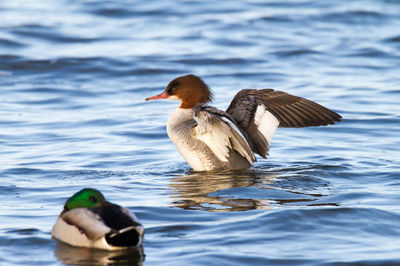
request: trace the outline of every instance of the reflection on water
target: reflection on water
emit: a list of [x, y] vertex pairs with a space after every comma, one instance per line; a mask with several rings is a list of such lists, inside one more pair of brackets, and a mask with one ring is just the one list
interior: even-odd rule
[[87, 266], [96, 265], [133, 265], [140, 266], [144, 260], [143, 248], [137, 249], [133, 249], [117, 251], [106, 251], [94, 249], [83, 248], [73, 247], [64, 243], [57, 241], [57, 247], [54, 252], [55, 256], [61, 263], [69, 265], [89, 265]]
[[172, 194], [173, 202], [174, 206], [186, 209], [200, 209], [210, 211], [242, 211], [254, 209], [263, 209], [268, 208], [268, 200], [250, 198], [234, 197], [235, 194], [219, 195], [218, 192], [234, 188], [251, 187], [259, 183], [267, 184], [272, 183], [278, 176], [273, 173], [258, 173], [252, 169], [247, 171], [231, 171], [218, 174], [216, 173], [190, 173], [187, 175], [179, 176], [172, 179], [170, 185], [173, 189], [175, 193]]
[[[110, 200], [134, 210], [147, 230], [144, 246], [146, 254], [145, 265], [298, 265], [385, 264], [400, 265], [399, 245], [400, 225], [400, 158], [399, 154], [400, 118], [400, 0], [300, 1], [142, 1], [0, 0], [0, 265], [117, 264], [141, 264], [143, 260], [122, 254], [60, 246], [56, 246], [49, 233], [67, 196], [85, 187], [95, 186], [109, 196]], [[185, 173], [188, 166], [168, 138], [164, 128], [170, 112], [178, 106], [176, 102], [145, 103], [144, 98], [161, 91], [171, 79], [189, 73], [200, 75], [215, 92], [215, 106], [225, 109], [237, 91], [246, 88], [273, 88], [308, 98], [336, 111], [344, 117], [343, 122], [331, 127], [280, 129], [272, 142], [270, 158], [256, 162], [253, 171], [217, 174]]]
[[173, 206], [185, 209], [197, 209], [216, 212], [237, 211], [243, 211], [255, 209], [270, 209], [279, 205], [334, 206], [341, 205], [336, 202], [327, 202], [321, 199], [330, 194], [329, 184], [318, 178], [320, 165], [313, 165], [315, 166], [297, 167], [288, 169], [270, 170], [254, 169], [242, 171], [231, 171], [220, 173], [190, 172], [186, 175], [173, 177], [169, 185], [173, 190], [171, 196]]

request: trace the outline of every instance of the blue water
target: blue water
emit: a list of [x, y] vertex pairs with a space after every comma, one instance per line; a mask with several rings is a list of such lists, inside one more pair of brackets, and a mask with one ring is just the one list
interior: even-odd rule
[[[267, 265], [400, 264], [400, 1], [304, 1], [127, 1], [13, 0], [0, 3], [0, 265], [105, 265], [110, 263], [154, 265]], [[165, 126], [169, 113], [177, 107], [177, 102], [169, 101], [144, 102], [144, 98], [161, 92], [172, 78], [188, 73], [198, 74], [213, 88], [216, 98], [214, 105], [224, 110], [237, 91], [243, 88], [274, 88], [316, 101], [341, 114], [345, 118], [335, 126], [298, 129], [279, 129], [273, 141], [268, 160], [259, 159], [253, 168], [246, 171], [215, 174], [193, 173], [166, 136]], [[109, 200], [127, 207], [136, 214], [146, 228], [143, 250], [144, 261], [137, 254], [127, 253], [120, 254], [74, 248], [58, 243], [51, 239], [50, 231], [67, 197], [84, 187], [94, 187], [102, 191]]]

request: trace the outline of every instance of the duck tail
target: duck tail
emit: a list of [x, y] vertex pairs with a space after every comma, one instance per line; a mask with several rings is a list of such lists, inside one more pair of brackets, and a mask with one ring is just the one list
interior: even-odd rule
[[135, 225], [137, 226], [133, 225], [121, 229], [113, 231], [107, 234], [106, 235], [106, 239], [107, 243], [113, 246], [117, 246], [121, 247], [123, 246], [127, 246], [137, 247], [141, 245], [143, 237], [144, 232], [144, 228], [141, 226]]

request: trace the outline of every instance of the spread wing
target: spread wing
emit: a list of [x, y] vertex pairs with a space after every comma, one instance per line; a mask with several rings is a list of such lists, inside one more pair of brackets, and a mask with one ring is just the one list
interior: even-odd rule
[[95, 240], [103, 236], [111, 231], [109, 227], [104, 224], [100, 217], [89, 209], [85, 208], [76, 208], [66, 212], [62, 215], [62, 219], [68, 224], [76, 227], [87, 236], [87, 238], [91, 240]]
[[229, 114], [216, 108], [202, 104], [199, 104], [194, 107], [194, 117], [193, 117], [197, 124], [195, 128], [195, 137], [205, 143], [215, 155], [222, 161], [227, 162], [230, 151], [235, 151], [248, 160], [249, 164], [253, 164], [255, 158], [250, 146], [245, 137]]
[[306, 99], [283, 92], [270, 89], [255, 90], [253, 89], [246, 89], [238, 92], [232, 101], [227, 110], [243, 131], [247, 133], [254, 151], [261, 156], [265, 158], [268, 153], [269, 148], [269, 144], [278, 126], [279, 127], [295, 127], [322, 126], [332, 124], [341, 120], [340, 115], [316, 103]]

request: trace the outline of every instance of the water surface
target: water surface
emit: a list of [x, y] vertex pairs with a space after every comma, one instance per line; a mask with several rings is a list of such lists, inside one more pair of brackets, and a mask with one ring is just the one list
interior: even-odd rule
[[[82, 1], [57, 0], [37, 1], [14, 0], [0, 2], [0, 265], [100, 265], [124, 263], [150, 265], [328, 265], [341, 263], [382, 264], [400, 264], [400, 153], [400, 4], [396, 1], [246, 1], [217, 2], [213, 1]], [[214, 105], [224, 110], [237, 91], [243, 88], [274, 88], [316, 101], [341, 114], [344, 120], [335, 126], [298, 129], [279, 129], [273, 141], [268, 160], [259, 159], [252, 169], [244, 171], [206, 174], [193, 172], [169, 141], [165, 131], [166, 119], [178, 103], [169, 101], [144, 102], [144, 98], [161, 92], [172, 78], [192, 72], [202, 77], [214, 91], [216, 98]], [[137, 215], [146, 228], [143, 256], [137, 252], [113, 253], [73, 248], [51, 240], [51, 229], [66, 199], [82, 187], [94, 187], [102, 191], [109, 200], [127, 207]]]

